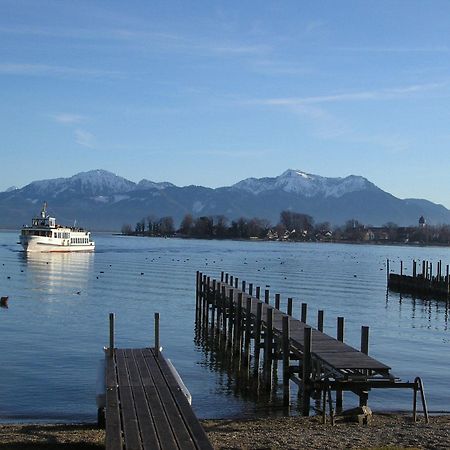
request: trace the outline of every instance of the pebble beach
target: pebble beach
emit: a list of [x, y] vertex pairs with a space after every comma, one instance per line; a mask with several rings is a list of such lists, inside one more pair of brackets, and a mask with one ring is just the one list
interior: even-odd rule
[[[370, 425], [360, 425], [353, 423], [338, 422], [335, 426], [321, 424], [320, 417], [297, 417], [230, 420], [203, 420], [202, 423], [215, 450], [234, 450], [329, 449], [381, 449], [385, 450], [402, 449], [450, 449], [450, 415], [432, 416], [428, 425], [421, 417], [418, 423], [413, 422], [411, 416], [390, 414], [375, 414]], [[77, 424], [73, 425], [55, 424], [38, 425], [22, 424], [0, 425], [0, 449], [23, 450], [27, 449], [70, 450], [99, 450], [104, 448], [104, 431], [91, 424]]]

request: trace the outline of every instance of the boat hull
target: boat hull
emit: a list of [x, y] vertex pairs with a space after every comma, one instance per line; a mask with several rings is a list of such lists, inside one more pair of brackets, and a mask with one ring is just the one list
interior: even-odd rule
[[95, 250], [95, 246], [94, 242], [90, 242], [87, 244], [72, 244], [66, 240], [58, 240], [58, 242], [54, 242], [52, 238], [36, 236], [20, 236], [20, 242], [25, 252], [41, 252], [39, 253], [48, 252], [92, 252]]

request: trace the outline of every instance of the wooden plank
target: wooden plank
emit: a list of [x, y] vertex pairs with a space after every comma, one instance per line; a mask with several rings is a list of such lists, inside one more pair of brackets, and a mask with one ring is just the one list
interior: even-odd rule
[[140, 370], [141, 377], [147, 379], [151, 378], [153, 383], [144, 385], [144, 389], [147, 403], [152, 415], [155, 429], [159, 440], [160, 448], [163, 450], [178, 450], [179, 448], [175, 439], [172, 429], [158, 393], [158, 389], [153, 381], [152, 375], [148, 366], [144, 360], [144, 350], [142, 351], [143, 355], [142, 360], [145, 364], [138, 363]]
[[120, 417], [119, 406], [118, 387], [110, 387], [106, 389], [105, 432], [105, 446], [106, 450], [122, 450], [123, 447], [122, 442], [122, 434]]
[[203, 428], [198, 419], [195, 415], [185, 396], [179, 387], [165, 359], [163, 358], [158, 358], [158, 362], [160, 369], [169, 385], [173, 385], [174, 381], [176, 383], [176, 387], [171, 391], [193, 440], [198, 448], [205, 450], [214, 450]]
[[166, 415], [174, 432], [176, 441], [177, 441], [180, 448], [184, 450], [195, 449], [195, 445], [187, 429], [180, 412], [176, 404], [167, 384], [164, 379], [157, 363], [154, 357], [147, 357], [146, 360], [147, 365], [154, 380], [161, 403], [162, 404]]
[[141, 450], [142, 448], [141, 440], [132, 391], [129, 380], [129, 377], [125, 359], [125, 352], [118, 350], [116, 356], [119, 387], [119, 396], [123, 430], [125, 445], [127, 450]]
[[138, 383], [142, 380], [140, 376], [138, 366], [136, 362], [136, 358], [140, 358], [143, 359], [142, 353], [137, 350], [130, 350], [126, 352], [126, 361], [131, 383], [137, 418], [139, 425], [143, 447], [146, 449], [152, 449], [159, 450], [160, 447], [152, 415], [148, 405], [143, 385]]

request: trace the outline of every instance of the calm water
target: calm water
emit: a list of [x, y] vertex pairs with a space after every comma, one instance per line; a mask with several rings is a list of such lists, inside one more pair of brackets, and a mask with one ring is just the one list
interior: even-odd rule
[[[301, 301], [309, 303], [308, 315], [314, 325], [318, 309], [325, 309], [325, 331], [335, 336], [336, 316], [346, 317], [346, 342], [358, 348], [361, 324], [370, 326], [370, 354], [393, 368], [393, 373], [406, 381], [420, 375], [424, 380], [430, 411], [450, 411], [450, 333], [448, 327], [449, 308], [446, 302], [426, 301], [386, 292], [386, 257], [394, 260], [392, 267], [397, 270], [401, 258], [409, 271], [412, 258], [450, 263], [450, 249], [352, 245], [231, 242], [137, 238], [96, 234], [97, 250], [94, 254], [57, 254], [25, 255], [16, 244], [18, 233], [0, 232], [0, 295], [10, 296], [8, 309], [0, 309], [0, 421], [53, 421], [94, 421], [96, 417], [95, 392], [98, 365], [108, 341], [108, 312], [116, 312], [117, 347], [153, 345], [153, 313], [161, 312], [161, 339], [165, 354], [172, 360], [192, 394], [194, 410], [201, 417], [231, 417], [267, 413], [267, 409], [235, 391], [231, 374], [214, 369], [210, 356], [196, 343], [194, 334], [195, 274], [197, 269], [219, 278], [222, 270], [282, 294], [282, 298], [295, 297], [294, 315], [299, 316]], [[381, 391], [370, 393], [369, 403], [373, 409], [411, 410], [411, 392]]]

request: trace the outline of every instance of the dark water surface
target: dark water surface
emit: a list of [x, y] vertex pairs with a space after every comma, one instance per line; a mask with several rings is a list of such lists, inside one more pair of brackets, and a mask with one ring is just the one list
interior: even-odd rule
[[[9, 309], [0, 308], [0, 421], [93, 421], [96, 417], [95, 393], [98, 364], [103, 357], [103, 346], [108, 345], [108, 312], [116, 312], [116, 346], [121, 347], [137, 347], [153, 345], [153, 313], [161, 312], [161, 343], [191, 392], [196, 413], [203, 418], [244, 416], [268, 413], [267, 407], [235, 392], [232, 375], [215, 370], [211, 359], [195, 341], [194, 325], [195, 311], [195, 277], [196, 269], [218, 278], [222, 270], [282, 295], [282, 303], [289, 297], [294, 297], [294, 316], [299, 317], [301, 301], [308, 303], [310, 323], [315, 326], [318, 309], [325, 309], [325, 333], [335, 336], [336, 316], [346, 317], [345, 342], [359, 348], [361, 324], [370, 327], [370, 354], [393, 368], [393, 373], [405, 380], [413, 380], [415, 376], [423, 377], [430, 411], [450, 411], [450, 335], [448, 327], [449, 306], [445, 301], [423, 300], [386, 292], [386, 258], [393, 260], [391, 267], [398, 270], [400, 260], [405, 261], [406, 270], [411, 272], [411, 259], [450, 262], [450, 249], [359, 245], [211, 241], [135, 238], [96, 234], [97, 251], [93, 254], [24, 254], [17, 243], [18, 233], [0, 232], [0, 296], [10, 296]], [[411, 410], [411, 392], [382, 391], [369, 393], [369, 405], [376, 410]]]

